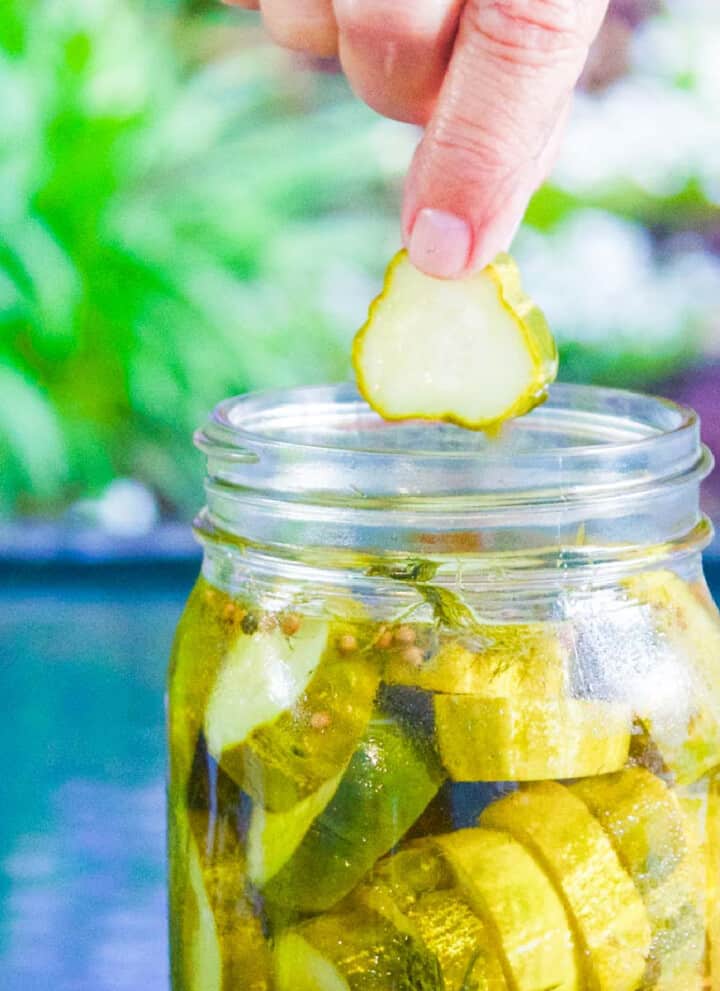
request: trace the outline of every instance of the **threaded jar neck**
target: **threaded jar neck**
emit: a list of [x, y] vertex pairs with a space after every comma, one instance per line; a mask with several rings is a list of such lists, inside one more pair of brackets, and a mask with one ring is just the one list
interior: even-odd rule
[[350, 386], [318, 387], [255, 394], [222, 402], [195, 438], [207, 458], [207, 507], [198, 519], [198, 536], [216, 546], [238, 544], [260, 556], [326, 569], [366, 567], [370, 557], [407, 566], [408, 560], [432, 559], [442, 571], [461, 570], [468, 579], [507, 581], [508, 574], [538, 582], [557, 580], [558, 567], [575, 583], [604, 571], [609, 575], [679, 556], [695, 554], [710, 540], [711, 529], [699, 506], [699, 484], [712, 468], [712, 458], [700, 440], [698, 419], [693, 411], [664, 400], [617, 390], [561, 384], [554, 387], [547, 402], [527, 416], [506, 424], [496, 437], [448, 425], [424, 422], [386, 423], [371, 410]]

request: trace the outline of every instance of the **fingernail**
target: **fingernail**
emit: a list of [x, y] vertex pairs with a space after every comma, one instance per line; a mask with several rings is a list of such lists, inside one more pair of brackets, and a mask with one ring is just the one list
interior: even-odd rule
[[408, 245], [409, 258], [417, 268], [429, 275], [441, 278], [453, 278], [462, 274], [467, 266], [472, 246], [472, 234], [470, 226], [464, 219], [446, 211], [430, 208], [424, 208], [417, 214], [411, 232]]

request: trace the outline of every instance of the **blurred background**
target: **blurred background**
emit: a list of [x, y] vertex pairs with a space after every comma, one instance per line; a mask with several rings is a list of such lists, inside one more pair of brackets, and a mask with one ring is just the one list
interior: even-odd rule
[[[399, 190], [418, 135], [413, 128], [383, 120], [353, 100], [340, 76], [310, 69], [266, 45], [256, 17], [198, 0], [0, 0], [0, 566], [0, 689], [10, 717], [0, 720], [0, 748], [12, 773], [0, 822], [0, 986], [5, 990], [166, 991], [163, 874], [163, 672], [173, 628], [197, 564], [188, 522], [202, 501], [202, 465], [190, 435], [218, 399], [249, 389], [348, 378], [349, 343], [398, 241]], [[515, 246], [530, 291], [545, 309], [562, 348], [562, 378], [645, 389], [687, 401], [701, 412], [706, 443], [720, 453], [720, 8], [708, 0], [615, 0], [582, 81], [562, 155], [551, 182], [536, 195]], [[720, 472], [706, 484], [706, 508], [720, 521]]]
[[[247, 389], [348, 378], [348, 344], [397, 242], [401, 182], [417, 138], [416, 129], [380, 119], [353, 99], [340, 76], [315, 72], [266, 45], [255, 15], [224, 10], [217, 3], [128, 0], [0, 0], [0, 458], [0, 512], [6, 521], [59, 521], [76, 528], [92, 526], [117, 537], [148, 533], [161, 521], [188, 520], [200, 503], [202, 467], [189, 435], [218, 399]], [[708, 442], [720, 452], [720, 256], [720, 10], [705, 0], [616, 0], [583, 78], [565, 147], [551, 183], [537, 194], [515, 246], [530, 289], [547, 311], [561, 346], [563, 378], [641, 388], [680, 397], [701, 408]], [[720, 482], [708, 486], [709, 507], [719, 512]]]

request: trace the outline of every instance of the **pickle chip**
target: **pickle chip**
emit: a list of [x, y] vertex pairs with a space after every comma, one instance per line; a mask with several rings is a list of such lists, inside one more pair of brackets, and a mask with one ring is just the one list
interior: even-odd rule
[[[324, 621], [306, 618], [295, 636], [286, 637], [280, 629], [239, 634], [234, 644], [225, 656], [208, 702], [205, 720], [205, 734], [209, 752], [237, 780], [238, 765], [234, 760], [225, 761], [225, 755], [232, 755], [255, 728], [274, 719], [298, 702], [320, 661], [330, 636], [330, 624]], [[241, 764], [238, 784], [243, 785]]]
[[436, 730], [441, 759], [451, 778], [456, 781], [522, 781], [575, 778], [619, 770], [627, 760], [630, 743], [631, 719], [630, 709], [619, 704], [573, 699], [539, 699], [520, 696], [513, 698], [486, 698], [464, 695], [436, 695], [435, 700]]
[[681, 787], [677, 789], [682, 808], [692, 827], [693, 834], [697, 839], [704, 865], [706, 901], [705, 899], [708, 946], [707, 962], [711, 981], [705, 986], [720, 991], [720, 772], [717, 771], [690, 786]]
[[548, 387], [557, 374], [557, 349], [543, 314], [522, 291], [517, 265], [509, 255], [501, 254], [482, 271], [460, 280], [446, 281], [425, 276], [412, 265], [405, 250], [398, 253], [388, 266], [383, 291], [371, 305], [367, 321], [357, 334], [353, 346], [353, 362], [360, 393], [380, 415], [389, 420], [420, 418], [449, 421], [473, 429], [488, 429], [532, 409], [546, 398]]
[[678, 797], [663, 781], [645, 769], [635, 767], [610, 775], [583, 780], [570, 786], [570, 790], [581, 798], [609, 835], [621, 861], [642, 894], [652, 931], [652, 939], [643, 988], [693, 988], [701, 976], [705, 947], [705, 884], [703, 860], [695, 830]]
[[705, 881], [702, 857], [698, 849], [690, 849], [683, 860], [663, 884], [647, 892], [645, 901], [652, 932], [652, 937], [647, 966], [642, 988], [657, 991], [690, 991], [703, 986], [703, 975], [706, 952]]
[[342, 779], [343, 771], [321, 785], [319, 789], [286, 812], [270, 812], [258, 803], [254, 804], [250, 819], [247, 841], [248, 875], [251, 882], [261, 888], [284, 866], [298, 847], [315, 819], [322, 813], [332, 799]]
[[448, 694], [464, 694], [488, 697], [513, 697], [518, 694], [544, 697], [566, 695], [568, 686], [568, 664], [567, 651], [556, 631], [546, 625], [525, 625], [487, 626], [486, 649], [472, 649], [456, 639], [443, 644], [435, 655], [421, 664], [415, 663], [415, 656], [399, 650], [389, 657], [384, 676], [385, 683], [405, 685]]
[[632, 767], [613, 774], [587, 778], [570, 785], [570, 790], [583, 801], [608, 834], [622, 863], [640, 890], [644, 894], [666, 881], [686, 855], [688, 848], [687, 827], [677, 795], [659, 778], [644, 768]]
[[240, 987], [249, 991], [270, 991], [272, 976], [271, 954], [259, 921], [245, 892], [245, 872], [241, 846], [229, 850], [223, 858], [208, 858], [202, 855], [193, 835], [196, 831], [187, 822], [183, 830], [187, 873], [183, 903], [178, 908], [182, 953], [183, 979], [180, 986], [187, 991], [228, 991]]
[[473, 828], [434, 838], [456, 876], [458, 884], [469, 903], [485, 923], [513, 991], [533, 991], [550, 988], [560, 991], [577, 991], [583, 986], [578, 968], [578, 956], [566, 911], [552, 883], [534, 858], [508, 834], [487, 829]]
[[174, 643], [169, 682], [168, 726], [171, 779], [181, 790], [190, 774], [198, 735], [202, 732], [207, 703], [227, 650], [228, 627], [221, 618], [225, 609], [232, 610], [236, 608], [234, 600], [225, 593], [209, 584], [204, 578], [200, 578], [193, 589], [178, 627]]
[[630, 596], [649, 608], [653, 625], [672, 655], [673, 669], [661, 682], [674, 685], [672, 693], [663, 692], [658, 699], [651, 690], [642, 694], [636, 707], [638, 720], [644, 732], [634, 737], [632, 755], [639, 763], [667, 773], [679, 784], [692, 783], [720, 763], [720, 623], [692, 587], [671, 571], [656, 571], [635, 576], [625, 581]]
[[429, 837], [416, 841], [376, 863], [367, 881], [358, 892], [371, 907], [375, 904], [374, 899], [379, 895], [385, 899], [384, 903], [391, 901], [401, 912], [407, 914], [420, 896], [442, 889], [447, 890], [453, 888], [455, 883], [453, 875], [440, 851]]
[[481, 816], [481, 825], [504, 831], [524, 845], [543, 865], [561, 893], [572, 921], [586, 972], [583, 976], [600, 991], [635, 991], [642, 979], [651, 942], [651, 927], [640, 893], [619, 859], [606, 833], [584, 803], [564, 786], [554, 782], [542, 782], [529, 785], [489, 806]]
[[286, 932], [278, 939], [274, 955], [275, 991], [388, 991], [392, 989], [407, 991], [440, 991], [443, 987], [439, 962], [420, 940], [397, 928], [383, 916], [359, 907], [342, 913], [322, 915]]
[[442, 773], [431, 747], [379, 713], [375, 713], [329, 804], [313, 822], [294, 853], [262, 889], [267, 900], [281, 907], [306, 912], [320, 911], [330, 908], [348, 893], [379, 858], [396, 844], [433, 798], [442, 783]]
[[439, 961], [443, 978], [445, 991], [466, 991], [469, 987], [477, 991], [506, 991], [507, 985], [501, 961], [488, 929], [459, 889], [432, 891], [420, 896], [408, 910], [408, 918], [417, 929], [423, 942]]
[[720, 991], [720, 774], [716, 773], [710, 779], [708, 790], [708, 802], [705, 832], [707, 874], [708, 880], [707, 892], [708, 902], [708, 927], [710, 950], [710, 967], [712, 979], [712, 991]]
[[485, 924], [460, 889], [445, 857], [431, 839], [427, 838], [415, 842], [378, 862], [366, 880], [348, 898], [383, 915], [402, 929], [409, 928], [435, 954], [441, 966], [444, 991], [506, 991], [507, 983], [496, 945]]
[[[362, 641], [357, 628], [341, 624], [333, 624], [328, 644], [312, 677], [293, 708], [284, 710], [276, 719], [255, 728], [240, 745], [224, 749], [222, 757], [223, 766], [239, 780], [254, 800], [273, 812], [288, 811], [302, 801], [309, 798], [346, 767], [369, 721], [380, 680], [380, 666], [376, 655], [360, 651]], [[357, 643], [354, 652], [343, 652], [342, 645]]]

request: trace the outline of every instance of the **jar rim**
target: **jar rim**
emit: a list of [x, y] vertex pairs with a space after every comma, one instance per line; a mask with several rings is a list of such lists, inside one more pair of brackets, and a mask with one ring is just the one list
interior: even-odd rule
[[[209, 475], [229, 484], [290, 491], [350, 497], [353, 492], [362, 498], [404, 496], [429, 497], [488, 496], [497, 501], [539, 498], [542, 491], [551, 499], [612, 489], [623, 490], [695, 476], [700, 480], [711, 470], [711, 456], [701, 444], [698, 417], [692, 409], [661, 398], [610, 388], [556, 383], [546, 402], [527, 415], [507, 423], [496, 436], [421, 419], [389, 423], [374, 413], [350, 384], [336, 386], [314, 386], [252, 393], [220, 402], [205, 427], [195, 434], [195, 445], [207, 455]], [[248, 472], [247, 466], [264, 462], [269, 471]], [[296, 469], [293, 483], [285, 469]]]
[[[421, 418], [388, 422], [375, 413], [350, 383], [254, 391], [225, 399], [216, 406], [207, 425], [194, 436], [198, 447], [207, 453], [214, 443], [233, 441], [238, 450], [258, 444], [293, 450], [351, 452], [358, 456], [394, 453], [400, 456], [438, 457], [454, 460], [482, 455], [483, 460], [519, 459], [534, 451], [503, 448], [502, 438], [477, 431]], [[633, 452], [664, 437], [697, 430], [698, 416], [691, 408], [661, 397], [616, 388], [556, 382], [549, 391], [546, 401], [529, 413], [506, 424], [505, 431], [521, 432], [543, 426], [549, 418], [558, 419], [552, 428], [572, 426], [571, 417], [587, 432], [595, 426], [597, 440], [544, 448], [545, 454], [584, 455], [602, 450]], [[368, 437], [367, 444], [360, 446], [303, 439], [299, 429], [312, 425], [333, 429], [328, 438], [348, 440], [353, 437], [341, 423], [352, 418], [356, 432]], [[394, 442], [417, 436], [436, 442], [451, 434], [455, 442], [478, 437], [489, 444], [450, 447], [406, 442], [392, 447], [370, 443], [392, 432]], [[606, 440], [599, 432], [604, 428]]]
[[282, 548], [293, 555], [315, 547], [324, 559], [330, 549], [366, 553], [422, 555], [467, 552], [492, 566], [517, 568], [517, 556], [566, 562], [569, 554], [593, 567], [622, 555], [675, 553], [708, 542], [710, 529], [699, 508], [699, 484], [712, 468], [712, 456], [701, 443], [698, 418], [692, 410], [663, 399], [621, 390], [569, 384], [555, 384], [545, 405], [506, 425], [496, 437], [450, 425], [417, 420], [394, 423], [383, 421], [348, 384], [253, 393], [221, 402], [194, 441], [207, 457], [207, 508], [198, 525], [201, 540], [228, 534], [248, 546]]

